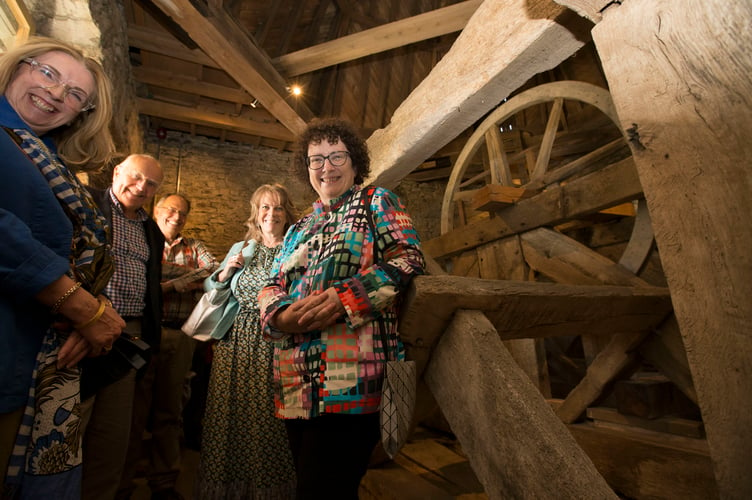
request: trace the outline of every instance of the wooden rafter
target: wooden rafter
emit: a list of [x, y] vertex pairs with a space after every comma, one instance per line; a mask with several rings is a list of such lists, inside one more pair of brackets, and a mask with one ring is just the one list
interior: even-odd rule
[[313, 115], [301, 101], [294, 106], [287, 99], [288, 95], [286, 82], [274, 68], [268, 58], [228, 15], [224, 10], [213, 10], [209, 13], [201, 13], [190, 0], [156, 0], [157, 5], [180, 25], [202, 49], [208, 55], [226, 72], [236, 80], [243, 88], [260, 101], [263, 106], [292, 133], [296, 134], [302, 131], [306, 123]]
[[185, 121], [192, 123], [216, 127], [251, 135], [256, 135], [289, 142], [294, 140], [294, 136], [288, 129], [277, 123], [268, 123], [258, 122], [238, 117], [234, 117], [224, 114], [212, 113], [189, 107], [172, 104], [151, 99], [138, 98], [137, 103], [140, 113], [165, 119]]
[[173, 57], [177, 59], [214, 68], [220, 68], [217, 63], [200, 49], [190, 49], [172, 37], [162, 32], [136, 25], [132, 25], [128, 27], [128, 40], [130, 46], [158, 54]]
[[286, 76], [295, 76], [406, 45], [462, 30], [472, 15], [483, 1], [480, 0], [468, 0], [464, 2], [353, 34], [285, 55], [274, 60], [276, 67]]
[[133, 72], [134, 76], [140, 81], [147, 84], [188, 93], [209, 97], [215, 99], [240, 104], [247, 104], [252, 101], [251, 96], [244, 90], [205, 82], [183, 76], [167, 71], [143, 67], [134, 67]]

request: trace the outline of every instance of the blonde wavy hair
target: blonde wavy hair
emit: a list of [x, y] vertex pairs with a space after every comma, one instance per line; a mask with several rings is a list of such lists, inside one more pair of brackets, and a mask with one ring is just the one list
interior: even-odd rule
[[66, 53], [84, 65], [93, 75], [97, 88], [89, 100], [95, 105], [93, 109], [81, 112], [69, 125], [56, 128], [48, 133], [55, 141], [58, 150], [58, 154], [68, 167], [83, 171], [93, 171], [101, 168], [110, 162], [115, 152], [114, 142], [109, 128], [112, 118], [112, 85], [102, 66], [94, 59], [86, 56], [77, 48], [65, 42], [45, 37], [30, 37], [28, 41], [0, 55], [0, 89], [4, 93], [16, 73], [21, 70], [20, 66], [24, 59], [37, 57], [46, 53], [56, 51]]
[[296, 210], [285, 187], [280, 184], [276, 183], [274, 184], [266, 184], [259, 186], [253, 194], [250, 200], [250, 205], [251, 209], [249, 217], [245, 224], [249, 229], [245, 237], [246, 241], [254, 239], [258, 242], [263, 242], [263, 235], [257, 221], [259, 210], [259, 205], [262, 197], [266, 194], [268, 194], [275, 198], [284, 209], [286, 217], [284, 228], [284, 233], [297, 219]]

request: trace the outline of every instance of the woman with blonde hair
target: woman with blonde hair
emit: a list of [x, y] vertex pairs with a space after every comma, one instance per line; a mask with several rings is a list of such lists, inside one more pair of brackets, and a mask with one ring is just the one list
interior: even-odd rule
[[5, 479], [3, 487], [6, 498], [18, 493], [25, 498], [80, 499], [81, 434], [79, 430], [80, 374], [77, 364], [84, 356], [98, 356], [109, 351], [125, 324], [106, 298], [99, 295], [112, 275], [113, 263], [107, 244], [108, 223], [74, 173], [100, 168], [115, 152], [108, 127], [112, 114], [110, 83], [100, 64], [69, 44], [49, 38], [36, 37], [0, 56], [0, 155], [5, 189], [0, 200], [0, 341], [0, 465]]
[[295, 476], [284, 424], [275, 418], [271, 378], [272, 346], [262, 335], [257, 297], [259, 290], [265, 285], [286, 230], [296, 220], [294, 208], [286, 189], [278, 184], [264, 184], [255, 191], [250, 201], [251, 211], [247, 223], [249, 229], [244, 240], [234, 244], [218, 269], [205, 282], [205, 289], [231, 287], [232, 295], [218, 328], [211, 336], [219, 339], [215, 344], [204, 420], [198, 483], [195, 496], [203, 500], [233, 498], [294, 498]]
[[58, 155], [68, 167], [74, 167], [83, 171], [94, 171], [100, 169], [112, 159], [115, 149], [109, 126], [112, 119], [112, 85], [100, 63], [84, 54], [72, 45], [55, 39], [43, 37], [31, 37], [27, 42], [8, 51], [0, 57], [0, 89], [6, 90], [17, 71], [25, 65], [29, 65], [31, 70], [42, 76], [43, 68], [30, 64], [38, 56], [52, 52], [60, 52], [70, 56], [94, 77], [94, 88], [82, 107], [61, 126], [52, 129], [47, 133], [55, 142]]

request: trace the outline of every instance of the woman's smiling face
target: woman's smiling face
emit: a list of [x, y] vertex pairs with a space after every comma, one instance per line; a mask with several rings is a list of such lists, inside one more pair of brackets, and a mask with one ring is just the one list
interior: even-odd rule
[[287, 220], [286, 212], [278, 197], [270, 193], [265, 193], [259, 201], [258, 208], [257, 223], [263, 235], [270, 239], [281, 239], [284, 235]]
[[42, 135], [54, 129], [67, 124], [76, 118], [80, 111], [67, 104], [65, 98], [66, 88], [74, 88], [83, 92], [88, 96], [92, 96], [97, 88], [94, 77], [84, 64], [65, 52], [51, 51], [40, 55], [34, 58], [40, 65], [44, 65], [54, 70], [57, 77], [64, 85], [45, 87], [40, 84], [33, 73], [34, 69], [29, 63], [24, 62], [19, 65], [13, 77], [6, 88], [5, 95], [13, 108], [27, 125], [38, 135]]
[[[329, 205], [331, 201], [337, 198], [343, 194], [354, 185], [355, 177], [356, 173], [351, 159], [348, 154], [345, 163], [340, 166], [333, 166], [328, 159], [324, 161], [323, 167], [317, 170], [309, 169], [309, 181], [325, 205]], [[309, 144], [307, 154], [309, 158], [315, 155], [320, 155], [326, 157], [334, 152], [344, 151], [348, 151], [347, 146], [338, 140], [332, 143], [324, 140], [317, 144], [313, 143]]]

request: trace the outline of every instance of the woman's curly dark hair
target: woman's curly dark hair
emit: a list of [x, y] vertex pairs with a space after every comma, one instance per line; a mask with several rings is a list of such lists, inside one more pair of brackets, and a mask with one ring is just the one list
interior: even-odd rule
[[339, 141], [343, 143], [349, 152], [353, 167], [355, 171], [355, 184], [362, 184], [370, 173], [370, 159], [367, 144], [360, 136], [352, 124], [344, 120], [336, 118], [316, 118], [310, 122], [305, 130], [298, 138], [296, 144], [294, 160], [295, 168], [306, 181], [310, 178], [306, 160], [309, 144], [319, 144], [325, 140], [330, 143]]

